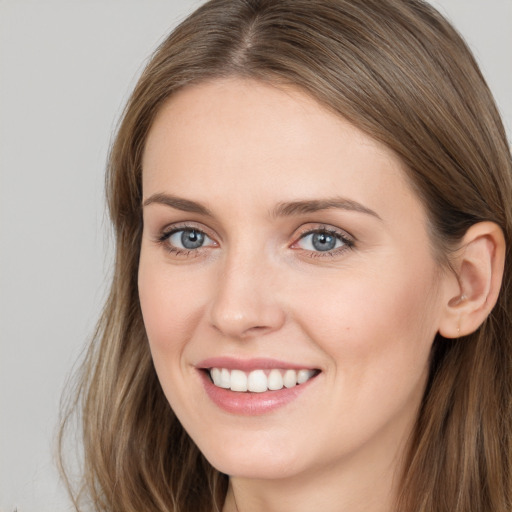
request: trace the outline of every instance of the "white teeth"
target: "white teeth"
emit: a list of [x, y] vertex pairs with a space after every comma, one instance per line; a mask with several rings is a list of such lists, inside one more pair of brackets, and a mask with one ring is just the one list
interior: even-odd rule
[[229, 370], [225, 369], [221, 370], [219, 387], [223, 388], [228, 389], [230, 388], [231, 378]]
[[313, 370], [305, 369], [298, 370], [288, 369], [278, 369], [264, 370], [260, 369], [254, 370], [248, 373], [238, 369], [230, 370], [223, 368], [210, 368], [210, 375], [215, 386], [239, 392], [250, 392], [259, 393], [264, 392], [269, 390], [274, 391], [280, 390], [284, 387], [291, 388], [299, 384], [303, 384], [313, 377], [317, 373]]
[[231, 370], [231, 384], [230, 386], [231, 390], [236, 391], [243, 392], [247, 391], [247, 375], [243, 371], [239, 370]]
[[302, 369], [297, 372], [297, 384], [302, 384], [306, 382], [314, 375], [314, 371], [310, 370]]
[[294, 387], [297, 383], [297, 374], [295, 370], [286, 370], [283, 380], [285, 388], [290, 388]]
[[282, 389], [284, 384], [283, 382], [283, 378], [281, 372], [277, 369], [272, 369], [269, 374], [268, 379], [268, 389], [271, 390], [278, 390]]
[[247, 384], [248, 391], [255, 392], [263, 392], [267, 391], [267, 378], [263, 370], [255, 370], [250, 372], [248, 377]]
[[218, 368], [212, 368], [210, 374], [213, 381], [216, 386], [221, 387], [220, 385], [221, 381], [221, 370]]

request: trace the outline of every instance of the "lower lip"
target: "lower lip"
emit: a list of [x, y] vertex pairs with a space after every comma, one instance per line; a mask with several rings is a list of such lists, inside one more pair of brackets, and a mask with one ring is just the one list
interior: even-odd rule
[[236, 392], [215, 386], [206, 371], [200, 371], [201, 376], [206, 393], [215, 405], [229, 413], [250, 416], [266, 414], [286, 405], [293, 401], [302, 393], [303, 393], [316, 378], [314, 377], [302, 384], [289, 388], [285, 388], [275, 391], [268, 391], [259, 393], [249, 392]]

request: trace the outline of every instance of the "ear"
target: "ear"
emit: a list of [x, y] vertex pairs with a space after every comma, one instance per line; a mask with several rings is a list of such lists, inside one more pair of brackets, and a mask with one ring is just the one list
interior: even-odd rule
[[470, 334], [478, 329], [490, 313], [497, 301], [503, 276], [506, 246], [502, 230], [498, 225], [492, 222], [480, 222], [470, 227], [463, 238], [461, 247], [455, 254], [451, 261], [455, 274], [456, 281], [452, 280], [451, 285], [446, 287], [445, 306], [438, 333], [447, 338], [456, 338]]

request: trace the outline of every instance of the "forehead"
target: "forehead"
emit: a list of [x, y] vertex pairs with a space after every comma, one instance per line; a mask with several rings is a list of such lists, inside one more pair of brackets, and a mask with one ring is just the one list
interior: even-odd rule
[[[383, 158], [391, 158], [394, 166], [401, 166], [401, 161], [392, 151], [354, 126], [341, 116], [333, 112], [297, 87], [266, 83], [251, 79], [235, 78], [217, 79], [187, 86], [179, 90], [167, 100], [156, 115], [145, 147], [144, 162], [148, 164], [148, 153], [169, 142], [194, 148], [206, 148], [209, 142], [223, 142], [216, 149], [218, 154], [225, 153], [234, 148], [230, 141], [222, 138], [237, 133], [244, 136], [244, 152], [251, 147], [258, 147], [258, 154], [274, 155], [279, 146], [283, 151], [300, 153], [297, 143], [314, 142], [319, 149], [334, 149], [332, 143], [339, 147], [347, 149], [349, 144], [367, 146], [373, 152], [379, 152]], [[312, 137], [316, 131], [321, 136]], [[270, 140], [276, 143], [269, 145]]]
[[153, 193], [170, 192], [210, 204], [214, 199], [225, 200], [228, 196], [231, 207], [260, 203], [266, 208], [273, 202], [340, 195], [368, 205], [372, 209], [383, 208], [392, 203], [402, 207], [388, 213], [400, 216], [413, 204], [418, 211], [418, 200], [407, 183], [403, 163], [393, 152], [320, 104], [304, 92], [292, 87], [275, 86], [251, 80], [232, 78], [202, 83], [184, 88], [170, 98], [157, 115], [148, 137], [143, 158], [143, 197]]

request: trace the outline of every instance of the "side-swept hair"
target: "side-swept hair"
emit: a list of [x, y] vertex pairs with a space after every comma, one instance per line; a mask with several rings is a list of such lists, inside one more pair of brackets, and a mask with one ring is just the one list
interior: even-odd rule
[[[109, 157], [107, 180], [108, 203], [116, 238], [115, 267], [110, 295], [80, 374], [73, 403], [65, 418], [61, 437], [74, 407], [80, 411], [84, 446], [82, 495], [88, 497], [97, 512], [209, 512], [222, 509], [228, 478], [211, 467], [184, 431], [164, 397], [153, 368], [138, 300], [137, 277], [142, 228], [141, 203], [141, 159], [152, 122], [165, 100], [186, 85], [227, 76], [240, 76], [272, 83], [293, 84], [397, 153], [406, 165], [409, 181], [427, 209], [432, 241], [441, 264], [449, 265], [449, 253], [472, 224], [485, 220], [497, 223], [504, 232], [507, 248], [505, 275], [498, 303], [484, 324], [473, 334], [453, 341], [437, 337], [433, 347], [430, 376], [405, 463], [396, 512], [510, 512], [512, 508], [511, 442], [512, 412], [511, 278], [512, 216], [511, 158], [506, 135], [492, 97], [472, 55], [458, 33], [436, 10], [422, 0], [212, 0], [203, 5], [175, 29], [157, 50], [142, 75], [128, 103]], [[75, 495], [77, 510], [81, 496]]]

